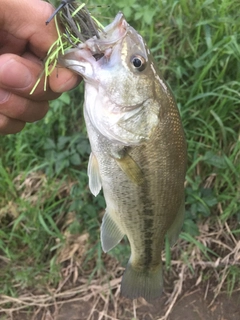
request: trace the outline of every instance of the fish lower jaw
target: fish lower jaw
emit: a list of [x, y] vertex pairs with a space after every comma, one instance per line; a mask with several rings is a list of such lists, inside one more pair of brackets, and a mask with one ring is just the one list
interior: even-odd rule
[[63, 54], [65, 55], [60, 56], [58, 60], [60, 65], [61, 65], [75, 72], [83, 77], [87, 80], [88, 79], [93, 79], [94, 77], [94, 67], [96, 64], [96, 60], [88, 49], [74, 48], [75, 49], [70, 49]]

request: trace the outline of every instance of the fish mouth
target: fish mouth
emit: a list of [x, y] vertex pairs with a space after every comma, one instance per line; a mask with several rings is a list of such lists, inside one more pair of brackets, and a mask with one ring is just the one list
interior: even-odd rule
[[67, 50], [64, 54], [59, 56], [58, 60], [59, 64], [74, 71], [79, 74], [87, 80], [93, 77], [94, 71], [97, 67], [97, 63], [104, 59], [109, 59], [111, 55], [114, 45], [120, 42], [126, 35], [128, 31], [129, 26], [125, 19], [123, 14], [119, 12], [112, 23], [105, 27], [103, 31], [100, 32], [98, 37], [95, 36], [78, 45], [78, 47]]

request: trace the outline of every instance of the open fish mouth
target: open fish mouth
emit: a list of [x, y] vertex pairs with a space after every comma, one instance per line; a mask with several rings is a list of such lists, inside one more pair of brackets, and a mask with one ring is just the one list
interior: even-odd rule
[[[85, 42], [81, 43], [76, 47], [65, 51], [64, 55], [59, 56], [58, 62], [65, 67], [69, 68], [83, 76], [86, 69], [85, 62], [88, 62], [92, 64], [96, 61], [100, 61], [102, 58], [109, 59], [111, 55], [113, 47], [125, 37], [128, 31], [128, 24], [125, 19], [122, 13], [118, 13], [113, 22], [107, 26], [96, 35], [86, 40]], [[82, 73], [80, 67], [82, 64]]]
[[[104, 29], [97, 20], [93, 18], [84, 4], [81, 5], [77, 2], [73, 0], [62, 0], [60, 5], [53, 13], [46, 22], [46, 26], [56, 16], [58, 21], [63, 29], [65, 36], [74, 49], [74, 47], [80, 49], [88, 47], [91, 50], [92, 54], [97, 61], [102, 58], [106, 49], [117, 43], [121, 38], [125, 36], [127, 27], [128, 25], [122, 13], [118, 13], [113, 22], [106, 27]], [[73, 40], [77, 38], [77, 43], [81, 45], [76, 45], [76, 41]]]
[[[64, 30], [64, 34], [70, 44], [70, 49], [68, 48], [58, 56], [58, 63], [64, 67], [71, 69], [82, 76], [86, 80], [93, 80], [93, 77], [97, 70], [103, 66], [108, 64], [111, 59], [116, 65], [121, 63], [123, 56], [121, 52], [123, 47], [122, 44], [127, 41], [134, 44], [141, 43], [140, 51], [144, 50], [145, 45], [142, 38], [127, 22], [121, 12], [118, 13], [112, 23], [104, 27], [94, 18], [91, 15], [84, 6], [80, 6], [77, 2], [69, 0], [63, 0], [60, 6], [53, 15], [58, 13], [58, 18]], [[125, 43], [125, 48], [130, 46]], [[127, 55], [126, 49], [124, 54]], [[51, 16], [50, 19], [46, 22], [50, 22]], [[60, 9], [62, 12], [58, 12]], [[114, 59], [112, 57], [113, 53]]]

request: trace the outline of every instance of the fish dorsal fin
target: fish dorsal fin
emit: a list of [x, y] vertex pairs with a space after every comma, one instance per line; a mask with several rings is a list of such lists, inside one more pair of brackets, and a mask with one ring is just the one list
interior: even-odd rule
[[97, 196], [101, 189], [101, 180], [98, 163], [96, 157], [91, 152], [89, 159], [88, 168], [89, 186], [90, 190], [94, 196]]
[[141, 185], [142, 184], [144, 180], [143, 173], [141, 169], [138, 164], [134, 161], [130, 155], [126, 154], [123, 157], [119, 159], [115, 159], [118, 165], [121, 169], [128, 177], [133, 183], [137, 185]]
[[111, 217], [106, 208], [106, 211], [104, 215], [101, 227], [101, 240], [102, 248], [104, 252], [107, 252], [113, 248], [120, 242], [124, 235], [124, 234], [120, 229], [113, 219]]

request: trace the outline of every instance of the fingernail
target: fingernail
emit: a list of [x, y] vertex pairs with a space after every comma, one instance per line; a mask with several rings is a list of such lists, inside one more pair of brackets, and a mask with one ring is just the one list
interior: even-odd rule
[[13, 59], [10, 59], [0, 67], [0, 80], [1, 84], [10, 88], [18, 89], [22, 89], [27, 87], [30, 85], [32, 85], [33, 79], [32, 75], [28, 68], [23, 64]]
[[9, 92], [4, 90], [0, 88], [0, 104], [6, 102], [8, 100], [10, 93]]

